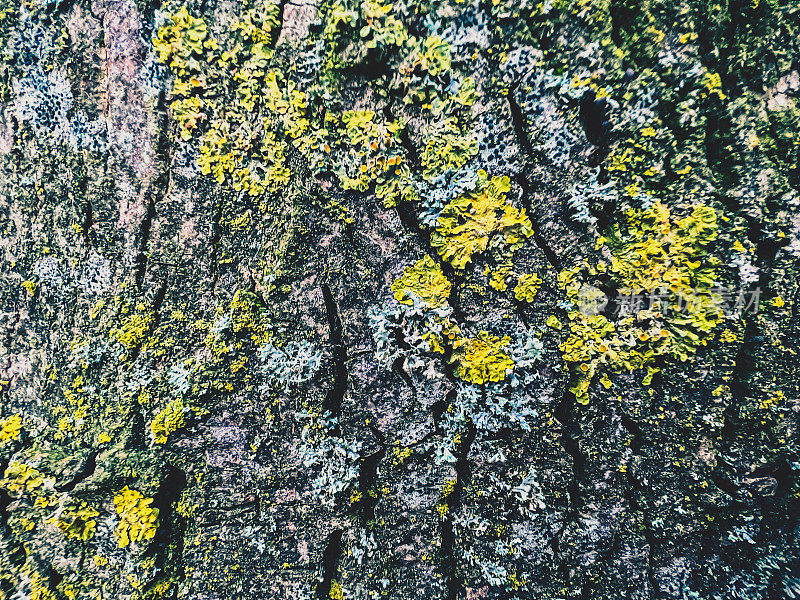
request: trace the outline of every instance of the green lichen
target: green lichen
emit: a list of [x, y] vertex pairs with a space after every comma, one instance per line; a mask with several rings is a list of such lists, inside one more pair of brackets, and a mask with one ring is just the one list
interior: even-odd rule
[[185, 416], [185, 407], [183, 403], [180, 399], [175, 399], [168, 403], [166, 407], [158, 413], [151, 424], [151, 430], [154, 436], [154, 440], [156, 444], [162, 444], [166, 443], [170, 434], [182, 428], [186, 425]]

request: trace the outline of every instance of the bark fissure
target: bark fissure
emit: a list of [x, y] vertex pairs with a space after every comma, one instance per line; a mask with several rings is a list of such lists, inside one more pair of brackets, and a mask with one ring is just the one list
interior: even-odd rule
[[329, 331], [328, 343], [333, 356], [334, 366], [334, 381], [325, 398], [322, 408], [334, 417], [339, 417], [343, 400], [347, 390], [348, 380], [347, 351], [343, 339], [343, 330], [337, 305], [328, 283], [322, 283], [321, 287], [327, 316]]

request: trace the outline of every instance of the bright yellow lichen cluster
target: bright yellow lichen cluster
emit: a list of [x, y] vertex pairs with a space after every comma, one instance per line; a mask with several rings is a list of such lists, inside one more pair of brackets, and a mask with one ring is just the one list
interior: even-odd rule
[[715, 261], [705, 260], [707, 245], [717, 238], [716, 214], [713, 208], [700, 205], [695, 206], [690, 216], [671, 222], [669, 208], [657, 201], [652, 208], [639, 211], [629, 210], [627, 214], [628, 225], [624, 229], [617, 227], [598, 241], [598, 245], [605, 242], [612, 252], [609, 268], [621, 286], [621, 291], [639, 292], [667, 288], [673, 293], [692, 294], [698, 287], [705, 289], [712, 285], [717, 271]]
[[139, 491], [129, 489], [126, 485], [114, 498], [114, 503], [120, 520], [115, 529], [114, 534], [120, 547], [125, 547], [134, 542], [148, 541], [154, 537], [158, 526], [159, 509], [151, 507], [153, 499], [144, 497]]
[[166, 443], [170, 434], [185, 426], [184, 405], [180, 399], [175, 399], [168, 403], [166, 407], [157, 414], [151, 425], [151, 430], [154, 435], [154, 439], [155, 443], [160, 444]]
[[97, 524], [94, 518], [100, 513], [90, 506], [83, 500], [76, 500], [72, 499], [68, 504], [63, 507], [57, 515], [48, 521], [48, 523], [55, 525], [69, 538], [79, 539], [83, 541], [87, 541], [93, 537], [95, 533]]
[[513, 360], [505, 353], [504, 348], [511, 341], [507, 335], [501, 338], [482, 330], [475, 338], [460, 338], [454, 342], [451, 362], [455, 363], [457, 376], [467, 382], [480, 385], [490, 381], [495, 382], [502, 381], [513, 368], [514, 364]]
[[205, 20], [193, 18], [183, 6], [178, 12], [171, 16], [171, 20], [159, 30], [154, 40], [154, 47], [161, 61], [168, 65], [177, 75], [172, 92], [175, 99], [171, 106], [174, 115], [180, 126], [181, 137], [185, 140], [190, 139], [192, 130], [206, 117], [204, 100], [198, 95], [191, 95], [193, 90], [202, 89], [206, 84], [201, 62], [206, 51], [217, 50], [216, 40], [209, 37]]
[[440, 307], [446, 303], [451, 291], [451, 284], [443, 273], [441, 268], [430, 256], [426, 255], [412, 266], [405, 268], [402, 275], [393, 283], [391, 288], [396, 299], [400, 302], [406, 304], [414, 304], [409, 296], [409, 292], [415, 294], [432, 308]]
[[533, 233], [532, 226], [523, 209], [518, 209], [505, 202], [506, 195], [510, 188], [510, 179], [506, 176], [498, 176], [488, 179], [485, 171], [480, 171], [477, 190], [460, 196], [450, 202], [443, 210], [437, 227], [431, 236], [431, 243], [444, 259], [458, 269], [463, 269], [475, 254], [484, 252], [492, 241], [506, 251], [516, 249], [529, 236]]
[[345, 162], [355, 165], [355, 170], [341, 169], [339, 174], [343, 189], [353, 189], [365, 192], [370, 184], [378, 178], [386, 180], [388, 175], [398, 168], [403, 160], [403, 151], [399, 144], [398, 139], [404, 125], [400, 122], [377, 120], [374, 111], [345, 111], [342, 115], [341, 120], [344, 127], [344, 142], [352, 148], [345, 148], [346, 152], [352, 156]]
[[38, 470], [18, 461], [12, 461], [7, 468], [4, 474], [4, 478], [0, 482], [0, 488], [6, 489], [10, 494], [32, 492], [49, 484], [52, 484], [52, 480], [47, 478]]
[[529, 274], [525, 274], [521, 276], [514, 290], [514, 296], [519, 301], [532, 302], [543, 282], [536, 272]]
[[11, 440], [19, 439], [22, 426], [22, 416], [19, 414], [14, 414], [6, 418], [0, 420], [0, 442], [5, 442]]
[[154, 321], [155, 317], [153, 311], [142, 304], [138, 304], [136, 308], [137, 312], [121, 318], [119, 327], [112, 329], [110, 333], [111, 337], [123, 345], [126, 349], [131, 350], [141, 346]]
[[[657, 357], [664, 356], [684, 361], [709, 339], [710, 332], [722, 319], [720, 298], [715, 289], [719, 261], [708, 254], [707, 247], [717, 236], [716, 213], [711, 207], [697, 205], [684, 219], [672, 219], [670, 210], [659, 202], [647, 209], [628, 211], [626, 227], [615, 227], [598, 241], [598, 247], [605, 244], [608, 258], [594, 267], [576, 267], [559, 273], [559, 285], [577, 308], [569, 313], [570, 336], [560, 347], [566, 362], [573, 367], [574, 383], [571, 390], [582, 404], [588, 402], [588, 388], [596, 372], [602, 367], [615, 371], [648, 368], [643, 383], [648, 384], [658, 369], [651, 366]], [[586, 277], [607, 276], [619, 291], [617, 302], [622, 309], [616, 320], [581, 309], [581, 303], [586, 301], [587, 291], [597, 291], [585, 282]]]

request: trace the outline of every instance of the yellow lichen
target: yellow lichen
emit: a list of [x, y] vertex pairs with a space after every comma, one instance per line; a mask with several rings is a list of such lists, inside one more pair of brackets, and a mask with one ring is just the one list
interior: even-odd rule
[[125, 547], [134, 542], [143, 542], [152, 539], [155, 535], [158, 525], [159, 509], [151, 507], [153, 500], [145, 497], [138, 491], [129, 489], [126, 485], [114, 498], [114, 503], [120, 520], [115, 529], [114, 534], [120, 547]]
[[519, 301], [532, 302], [542, 284], [541, 278], [535, 273], [522, 275], [519, 280], [514, 290], [515, 298]]
[[341, 586], [339, 582], [335, 580], [331, 581], [329, 597], [332, 600], [343, 600], [344, 598], [343, 591]]
[[554, 315], [549, 315], [545, 321], [546, 325], [554, 329], [561, 330], [563, 326], [559, 319]]
[[151, 327], [155, 318], [153, 312], [142, 306], [138, 306], [137, 312], [121, 318], [120, 326], [111, 330], [111, 337], [122, 344], [126, 349], [131, 350], [141, 346]]
[[0, 482], [0, 487], [5, 489], [12, 494], [29, 492], [33, 492], [44, 486], [52, 485], [52, 480], [45, 477], [43, 473], [23, 463], [12, 461], [7, 468], [4, 474], [4, 478]]
[[69, 538], [75, 538], [86, 542], [94, 536], [97, 524], [93, 517], [99, 516], [99, 512], [90, 506], [84, 500], [72, 500], [64, 506], [57, 515], [47, 522], [55, 525]]
[[166, 443], [170, 434], [185, 426], [185, 407], [180, 399], [170, 401], [165, 408], [157, 414], [151, 425], [151, 430], [154, 435], [154, 439], [155, 443], [160, 444]]
[[515, 362], [505, 353], [504, 348], [511, 340], [508, 336], [500, 338], [482, 330], [475, 338], [459, 338], [453, 345], [453, 354], [451, 360], [456, 366], [456, 375], [465, 381], [475, 384], [483, 384], [489, 381], [496, 382], [502, 381], [513, 368]]
[[405, 268], [402, 275], [392, 285], [392, 290], [396, 299], [400, 302], [406, 304], [414, 304], [408, 293], [416, 294], [423, 301], [433, 308], [441, 306], [447, 302], [451, 289], [451, 284], [444, 275], [440, 267], [430, 256], [426, 255], [412, 266]]
[[627, 211], [627, 225], [613, 227], [605, 236], [598, 239], [597, 247], [606, 246], [608, 259], [587, 270], [589, 275], [606, 274], [618, 289], [619, 318], [613, 321], [604, 315], [585, 310], [587, 290], [595, 290], [584, 282], [586, 268], [579, 266], [559, 273], [559, 285], [576, 308], [570, 312], [570, 336], [560, 345], [565, 361], [572, 366], [573, 382], [571, 390], [582, 404], [588, 402], [587, 388], [601, 365], [616, 371], [646, 369], [643, 383], [648, 386], [658, 369], [651, 365], [661, 355], [684, 361], [711, 337], [711, 331], [722, 319], [720, 297], [715, 291], [719, 261], [708, 253], [707, 248], [717, 235], [716, 213], [712, 208], [700, 205], [694, 207], [689, 215], [681, 219], [673, 219], [669, 208], [658, 202], [648, 209]]
[[17, 440], [20, 438], [20, 434], [22, 427], [22, 415], [18, 414], [14, 414], [4, 419], [0, 420], [0, 442], [3, 442], [11, 440]]
[[443, 209], [437, 228], [432, 232], [431, 243], [443, 259], [458, 269], [463, 269], [475, 254], [485, 252], [491, 241], [506, 251], [516, 249], [525, 239], [533, 233], [532, 226], [523, 209], [517, 209], [505, 201], [507, 193], [510, 189], [510, 179], [505, 176], [499, 176], [488, 179], [485, 171], [479, 171], [477, 190], [455, 198]]

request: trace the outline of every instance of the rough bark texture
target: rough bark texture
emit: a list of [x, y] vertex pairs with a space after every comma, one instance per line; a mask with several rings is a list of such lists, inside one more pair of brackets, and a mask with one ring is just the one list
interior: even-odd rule
[[[525, 0], [224, 2], [149, 3], [145, 0], [41, 1], [0, 8], [0, 403], [0, 599], [158, 598], [215, 599], [772, 599], [800, 597], [800, 426], [798, 263], [800, 259], [800, 8], [795, 1]], [[739, 311], [695, 306], [624, 312], [625, 297], [659, 290], [670, 304], [681, 292], [707, 299], [723, 290], [761, 303]]]

